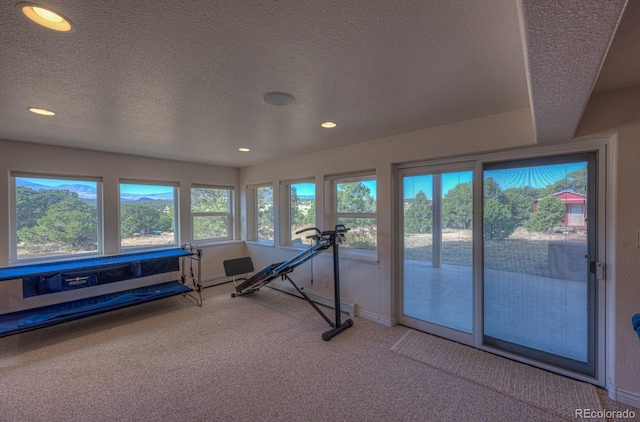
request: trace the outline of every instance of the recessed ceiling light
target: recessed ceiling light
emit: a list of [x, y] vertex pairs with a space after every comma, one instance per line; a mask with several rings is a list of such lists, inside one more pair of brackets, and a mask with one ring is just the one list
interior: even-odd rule
[[324, 122], [320, 125], [324, 128], [335, 128], [337, 125], [337, 123], [330, 121], [326, 121], [328, 122]]
[[21, 2], [15, 6], [24, 13], [24, 15], [34, 22], [49, 29], [61, 32], [68, 32], [72, 30], [72, 26], [70, 21], [59, 13], [37, 4]]
[[295, 98], [291, 95], [287, 93], [281, 92], [269, 92], [263, 96], [263, 101], [268, 104], [273, 106], [282, 107], [289, 106], [295, 102]]
[[31, 106], [28, 110], [33, 113], [46, 116], [54, 116], [56, 113], [52, 111], [44, 109], [32, 107]]
[[244, 152], [249, 152], [250, 150], [251, 149], [244, 147], [242, 147], [238, 149], [239, 151]]

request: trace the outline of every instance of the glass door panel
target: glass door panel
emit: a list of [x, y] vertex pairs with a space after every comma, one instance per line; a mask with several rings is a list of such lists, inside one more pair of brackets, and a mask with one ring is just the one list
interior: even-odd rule
[[571, 370], [593, 376], [595, 369], [595, 304], [596, 280], [589, 270], [589, 261], [595, 261], [595, 225], [592, 180], [595, 159], [591, 154], [540, 160], [533, 160], [485, 165], [483, 177], [483, 233], [483, 344]]
[[402, 235], [402, 302], [401, 323], [420, 329], [433, 332], [435, 326], [470, 334], [473, 328], [472, 231], [472, 171], [442, 172], [430, 172], [426, 168], [405, 173], [402, 180], [403, 202], [401, 219]]

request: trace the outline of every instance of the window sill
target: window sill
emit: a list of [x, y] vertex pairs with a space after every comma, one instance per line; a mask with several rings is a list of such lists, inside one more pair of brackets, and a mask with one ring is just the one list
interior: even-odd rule
[[17, 258], [9, 260], [9, 266], [23, 265], [40, 264], [47, 264], [71, 260], [76, 259], [93, 258], [97, 258], [102, 257], [107, 255], [100, 251], [101, 252], [83, 252], [74, 254], [66, 255], [49, 256], [45, 256], [30, 258]]
[[273, 242], [268, 242], [252, 240], [250, 241], [246, 241], [247, 246], [248, 245], [252, 245], [264, 247], [269, 247], [274, 248], [275, 246]]
[[200, 248], [211, 247], [228, 245], [233, 244], [244, 243], [244, 241], [242, 240], [224, 240], [220, 241], [209, 241], [200, 243], [197, 241], [190, 242], [195, 245], [196, 245]]
[[[379, 259], [376, 251], [353, 250], [348, 248], [340, 248], [339, 253], [340, 259], [371, 264], [379, 264]], [[298, 252], [306, 250], [310, 245], [299, 246], [285, 245], [281, 245], [278, 249], [296, 251]], [[330, 247], [320, 255], [332, 258], [332, 249]]]
[[182, 247], [178, 244], [165, 244], [163, 245], [142, 245], [131, 247], [120, 247], [118, 253], [121, 254], [133, 253], [144, 252], [150, 252], [156, 250], [161, 250], [173, 248], [178, 248]]

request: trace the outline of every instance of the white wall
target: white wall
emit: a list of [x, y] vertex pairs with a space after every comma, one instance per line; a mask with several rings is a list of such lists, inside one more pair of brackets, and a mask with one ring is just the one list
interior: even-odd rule
[[[119, 254], [119, 208], [118, 189], [119, 179], [136, 179], [179, 183], [180, 190], [179, 219], [180, 244], [191, 242], [190, 197], [190, 184], [206, 184], [234, 186], [237, 193], [238, 169], [109, 153], [103, 153], [35, 144], [0, 140], [0, 219], [0, 241], [0, 266], [9, 265], [9, 207], [7, 201], [10, 183], [9, 178], [11, 171], [30, 172], [53, 175], [101, 177], [103, 181], [104, 229], [104, 254]], [[22, 300], [21, 285], [12, 281], [0, 282], [0, 304], [3, 313], [131, 288], [152, 282], [138, 279], [119, 282], [113, 285], [99, 286]], [[246, 254], [243, 242], [228, 242], [224, 244], [204, 247], [203, 278], [208, 279], [224, 276], [222, 260]], [[240, 237], [240, 223], [236, 220], [236, 234]], [[177, 274], [171, 274], [174, 280]]]
[[612, 297], [607, 298], [609, 304], [615, 307], [608, 325], [613, 335], [614, 341], [608, 347], [610, 354], [608, 359], [613, 359], [614, 365], [613, 373], [609, 374], [613, 384], [614, 397], [621, 401], [640, 407], [640, 342], [632, 329], [631, 316], [640, 312], [640, 245], [638, 241], [640, 226], [640, 147], [640, 87], [633, 89], [595, 96], [589, 102], [577, 132], [578, 137], [591, 137], [598, 134], [609, 135], [617, 134], [618, 141], [616, 158], [617, 163], [615, 188], [615, 214], [611, 217], [615, 223], [614, 241], [615, 249], [615, 260], [609, 263], [610, 270], [607, 277]]

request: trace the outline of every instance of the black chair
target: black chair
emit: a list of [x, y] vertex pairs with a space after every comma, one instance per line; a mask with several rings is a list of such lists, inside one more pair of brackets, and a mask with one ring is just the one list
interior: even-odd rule
[[235, 287], [237, 287], [238, 283], [246, 280], [250, 277], [254, 270], [253, 264], [250, 256], [222, 261], [225, 270], [225, 274], [227, 277], [231, 277]]

